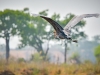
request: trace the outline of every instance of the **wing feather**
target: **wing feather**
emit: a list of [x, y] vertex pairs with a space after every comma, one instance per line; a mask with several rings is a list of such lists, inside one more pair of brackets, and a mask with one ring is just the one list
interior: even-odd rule
[[92, 17], [96, 17], [96, 18], [100, 16], [100, 14], [84, 14], [82, 15], [73, 17], [68, 24], [64, 27], [64, 31], [68, 32], [69, 31], [70, 31], [72, 27], [73, 27], [84, 18]]
[[63, 29], [58, 23], [50, 18], [42, 16], [39, 16], [43, 18], [47, 21], [53, 26], [57, 33], [58, 32], [63, 30]]

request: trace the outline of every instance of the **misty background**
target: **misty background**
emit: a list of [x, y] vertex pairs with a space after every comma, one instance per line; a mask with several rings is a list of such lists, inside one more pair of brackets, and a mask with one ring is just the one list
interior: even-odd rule
[[[72, 13], [76, 15], [86, 14], [99, 13], [100, 13], [100, 8], [99, 10], [100, 5], [100, 1], [98, 0], [81, 0], [77, 0], [73, 2], [72, 0], [65, 0], [59, 1], [49, 0], [41, 0], [43, 1], [37, 0], [0, 0], [0, 10], [9, 9], [17, 10], [15, 9], [21, 10], [26, 7], [30, 9], [29, 13], [34, 13], [36, 14], [41, 11], [46, 9], [50, 10], [48, 12], [48, 17], [55, 13], [60, 14], [62, 20], [67, 13]], [[99, 45], [100, 44], [100, 29], [99, 31], [100, 25], [100, 18], [88, 18], [83, 20], [87, 21], [86, 22], [86, 24], [83, 28], [82, 31], [84, 31], [87, 36], [87, 38], [81, 39], [78, 44], [74, 43], [73, 42], [70, 46], [67, 54], [68, 54], [67, 58], [68, 58], [73, 54], [76, 52], [77, 53], [80, 55], [80, 60], [82, 61], [87, 60], [91, 60], [89, 61], [95, 62], [96, 60], [94, 55], [94, 51], [95, 47]], [[25, 48], [18, 49], [18, 44], [20, 44], [20, 40], [19, 42], [20, 37], [16, 36], [10, 38], [10, 46], [11, 50], [10, 54], [16, 58], [26, 58], [24, 59], [29, 60], [31, 56], [31, 54], [35, 54], [33, 53], [37, 52], [34, 47], [29, 46], [23, 47]], [[59, 57], [59, 62], [64, 62], [64, 49], [62, 45], [58, 43], [54, 44], [56, 43], [52, 41], [50, 43], [50, 48], [48, 54], [50, 57], [50, 61], [55, 63], [58, 59]], [[5, 55], [5, 40], [2, 38], [0, 38], [0, 53]], [[47, 45], [45, 42], [43, 45], [43, 50], [45, 51], [47, 47]], [[99, 37], [98, 39], [94, 38], [96, 37]]]

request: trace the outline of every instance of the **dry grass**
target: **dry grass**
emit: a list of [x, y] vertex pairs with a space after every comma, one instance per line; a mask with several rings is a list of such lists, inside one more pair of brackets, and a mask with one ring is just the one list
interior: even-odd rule
[[73, 64], [73, 65], [60, 64], [60, 65], [53, 64], [46, 62], [36, 62], [38, 63], [33, 62], [29, 63], [21, 62], [10, 61], [9, 64], [10, 65], [5, 65], [5, 61], [3, 60], [1, 61], [0, 59], [0, 75], [5, 75], [6, 72], [7, 74], [8, 75], [100, 75], [100, 63], [97, 64], [87, 63], [82, 64], [78, 65]]

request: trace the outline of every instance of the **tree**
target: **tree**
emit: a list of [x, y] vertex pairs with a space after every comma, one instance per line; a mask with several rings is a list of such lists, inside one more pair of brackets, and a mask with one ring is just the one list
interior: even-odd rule
[[10, 50], [9, 45], [10, 37], [16, 35], [20, 35], [22, 33], [21, 30], [26, 28], [27, 25], [30, 20], [30, 15], [28, 13], [24, 13], [24, 11], [22, 10], [15, 10], [5, 9], [4, 11], [0, 11], [0, 37], [5, 39], [6, 45], [6, 59], [8, 64], [9, 52]]
[[99, 45], [94, 49], [94, 51], [95, 49], [94, 54], [98, 62], [100, 62], [100, 45]]
[[[33, 46], [39, 53], [40, 51], [43, 56], [44, 52], [42, 47], [43, 41], [46, 37], [47, 33], [45, 29], [47, 25], [47, 22], [42, 19], [38, 17], [35, 17], [31, 16], [31, 21], [29, 25], [28, 23], [28, 28], [27, 26], [26, 30], [21, 30], [24, 32], [22, 33], [21, 34], [21, 39], [22, 37], [21, 41], [20, 39], [21, 43], [20, 47], [23, 47], [27, 45]], [[38, 13], [45, 16], [47, 15], [47, 11], [49, 10], [45, 10], [41, 12]]]

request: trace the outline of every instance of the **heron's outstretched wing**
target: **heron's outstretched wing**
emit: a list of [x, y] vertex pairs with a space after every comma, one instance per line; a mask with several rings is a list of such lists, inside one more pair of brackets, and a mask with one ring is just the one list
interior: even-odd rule
[[63, 30], [63, 29], [58, 23], [50, 18], [42, 16], [39, 16], [43, 18], [47, 21], [53, 26], [57, 33], [58, 32]]
[[69, 22], [64, 28], [64, 31], [69, 32], [67, 31], [71, 31], [69, 30], [73, 27], [84, 18], [93, 17], [99, 17], [100, 14], [84, 14], [82, 15], [73, 17]]

